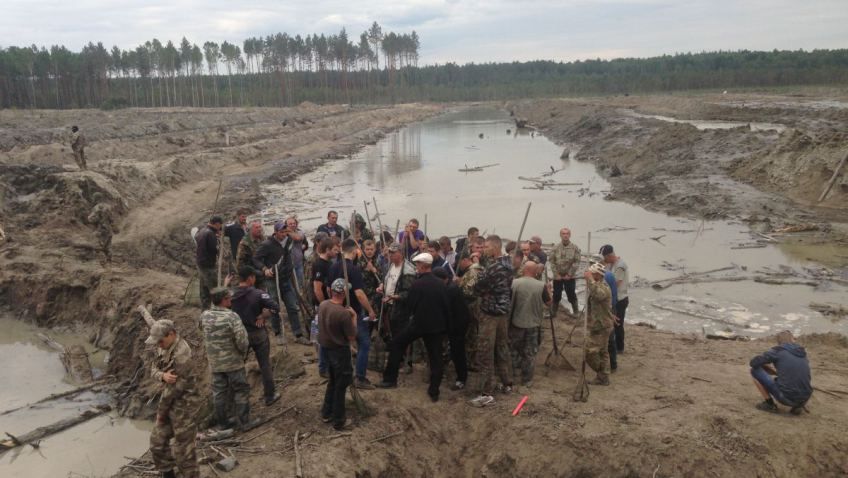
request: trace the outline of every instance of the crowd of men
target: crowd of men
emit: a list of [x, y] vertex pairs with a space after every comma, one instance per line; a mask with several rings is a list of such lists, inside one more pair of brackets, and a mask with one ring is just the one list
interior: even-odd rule
[[[248, 222], [246, 211], [239, 211], [234, 222], [225, 226], [222, 217], [214, 216], [194, 237], [202, 313], [199, 321], [211, 370], [215, 421], [219, 428], [249, 429], [256, 424], [250, 417], [249, 390], [244, 363], [252, 350], [261, 373], [265, 406], [281, 399], [272, 374], [270, 329], [278, 346], [288, 343], [281, 313], [283, 309], [295, 343], [317, 348], [319, 374], [328, 380], [320, 417], [339, 431], [352, 425], [345, 411], [345, 394], [350, 385], [358, 389], [397, 388], [400, 373], [411, 374], [415, 363], [425, 356], [429, 373], [427, 395], [438, 402], [446, 365], [452, 365], [455, 377], [449, 389], [468, 392], [470, 405], [484, 407], [495, 402], [494, 392], [509, 393], [518, 385], [532, 388], [536, 358], [542, 337], [542, 322], [547, 314], [556, 315], [564, 291], [574, 317], [581, 313], [575, 287], [582, 257], [567, 228], [560, 230], [560, 242], [547, 254], [538, 235], [520, 243], [506, 242], [494, 234], [482, 237], [474, 226], [454, 245], [449, 237], [429, 238], [413, 218], [396, 235], [385, 231], [376, 239], [364, 217], [355, 214], [348, 229], [339, 224], [337, 212], [331, 211], [310, 242], [294, 216], [274, 224], [272, 234], [265, 238], [262, 222]], [[160, 320], [152, 327], [147, 343], [159, 345], [151, 375], [165, 384], [150, 448], [158, 469], [172, 477], [178, 468], [183, 476], [198, 476], [192, 438], [197, 429], [190, 419], [199, 393], [187, 369], [192, 352], [170, 320]], [[586, 308], [589, 334], [585, 360], [597, 374], [594, 384], [609, 385], [609, 370], [616, 371], [616, 355], [624, 350], [624, 320], [627, 304], [628, 268], [608, 244], [583, 273], [589, 293]], [[222, 280], [223, 238], [229, 239], [231, 263], [225, 268], [237, 271]], [[368, 380], [368, 369], [381, 374], [376, 384]]]
[[[244, 211], [227, 227], [217, 215], [195, 236], [200, 298], [204, 311], [200, 317], [212, 378], [215, 421], [220, 428], [251, 429], [249, 394], [244, 362], [252, 349], [262, 375], [264, 402], [268, 406], [281, 399], [273, 378], [269, 326], [279, 345], [287, 344], [281, 312], [284, 308], [295, 343], [317, 347], [319, 375], [328, 378], [320, 418], [340, 431], [352, 425], [345, 411], [346, 389], [397, 388], [400, 373], [410, 374], [423, 354], [429, 370], [427, 395], [438, 402], [446, 365], [451, 364], [456, 376], [449, 389], [468, 392], [470, 405], [484, 407], [495, 402], [495, 392], [510, 393], [518, 385], [532, 388], [536, 358], [542, 338], [542, 321], [547, 316], [556, 317], [564, 291], [571, 308], [569, 315], [582, 316], [575, 283], [582, 274], [588, 294], [584, 309], [587, 331], [584, 361], [596, 373], [593, 384], [607, 386], [625, 347], [624, 321], [628, 304], [629, 269], [608, 243], [581, 268], [582, 253], [566, 227], [560, 230], [560, 241], [547, 253], [538, 235], [519, 243], [506, 243], [495, 234], [482, 237], [474, 226], [453, 246], [448, 236], [432, 241], [412, 218], [396, 235], [384, 231], [377, 240], [362, 216], [351, 217], [349, 230], [339, 224], [337, 212], [331, 210], [310, 243], [294, 216], [275, 224], [271, 236], [264, 237], [261, 222], [248, 223]], [[174, 476], [175, 466], [186, 477], [197, 476], [191, 403], [199, 394], [186, 368], [192, 352], [170, 321], [161, 319], [152, 328], [147, 343], [159, 345], [152, 376], [165, 384], [151, 441], [152, 456], [163, 476]], [[768, 362], [797, 375], [807, 362], [802, 348], [793, 345], [791, 336], [780, 338], [779, 347], [751, 362], [752, 373], [765, 401], [759, 407], [767, 411], [777, 408], [771, 397], [798, 410], [809, 397], [809, 372], [791, 385], [767, 379]], [[235, 275], [219, 285], [222, 237], [229, 238]], [[380, 380], [372, 384], [367, 375], [368, 368], [380, 373]]]

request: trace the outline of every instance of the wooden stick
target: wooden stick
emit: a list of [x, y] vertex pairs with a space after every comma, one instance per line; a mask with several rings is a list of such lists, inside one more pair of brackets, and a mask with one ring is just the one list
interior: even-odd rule
[[403, 434], [406, 430], [400, 430], [400, 431], [388, 434], [374, 439], [369, 442], [370, 443], [374, 443], [386, 440], [387, 439]]
[[368, 212], [367, 201], [363, 200], [364, 209], [366, 213], [366, 218], [368, 225], [369, 229], [373, 232], [374, 230], [372, 225], [369, 210]]
[[843, 398], [845, 398], [837, 393], [843, 393], [847, 395], [848, 395], [848, 392], [839, 392], [822, 389], [815, 386], [812, 386], [813, 389], [820, 392], [842, 399]]
[[69, 391], [52, 394], [35, 402], [4, 411], [0, 415], [6, 415], [25, 408], [29, 408], [37, 404], [38, 404], [57, 399], [76, 395], [89, 390], [95, 386], [102, 384], [102, 381], [97, 381]]
[[516, 242], [520, 243], [529, 213], [530, 209], [532, 205], [532, 202], [529, 202], [524, 216], [518, 237], [517, 241]]
[[0, 450], [14, 448], [23, 444], [34, 442], [67, 429], [84, 422], [99, 416], [109, 411], [111, 407], [103, 406], [104, 407], [87, 410], [77, 416], [64, 419], [49, 425], [39, 427], [32, 431], [18, 437], [13, 440], [7, 440], [0, 443]]
[[303, 478], [302, 462], [302, 458], [299, 449], [299, 431], [296, 431], [294, 438], [295, 466], [296, 464], [296, 475], [295, 473], [296, 478]]
[[381, 220], [381, 216], [377, 205], [376, 198], [372, 196], [372, 200], [374, 205], [376, 217], [377, 218], [378, 226], [380, 230], [379, 237], [379, 241], [381, 245], [385, 246], [383, 239], [383, 226]]
[[691, 379], [704, 382], [711, 383], [713, 382], [710, 380], [694, 376], [690, 376]]
[[425, 240], [429, 240], [428, 227], [428, 217], [427, 213], [425, 213], [424, 220], [424, 230]]
[[836, 180], [843, 167], [848, 159], [848, 154], [846, 154], [837, 166], [832, 176], [826, 185], [824, 190], [818, 199], [818, 202], [822, 202], [826, 197], [835, 183]]

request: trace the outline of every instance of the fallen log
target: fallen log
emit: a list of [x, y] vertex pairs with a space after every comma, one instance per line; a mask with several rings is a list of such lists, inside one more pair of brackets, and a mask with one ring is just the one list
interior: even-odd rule
[[101, 381], [88, 384], [84, 386], [63, 392], [51, 394], [35, 402], [4, 411], [0, 415], [6, 415], [25, 408], [30, 408], [38, 404], [62, 398], [71, 397], [89, 390], [94, 387], [103, 383], [102, 381]]
[[661, 290], [673, 285], [677, 281], [683, 279], [694, 278], [692, 277], [702, 276], [714, 273], [737, 269], [732, 265], [707, 271], [689, 273], [670, 279], [665, 279], [651, 283], [651, 287], [657, 290]]
[[815, 224], [802, 224], [796, 225], [786, 226], [782, 228], [772, 231], [778, 233], [787, 233], [804, 232], [815, 231], [819, 230], [819, 226]]
[[732, 277], [704, 278], [697, 278], [699, 277], [692, 278], [680, 279], [665, 285], [662, 288], [654, 287], [655, 290], [662, 290], [673, 285], [688, 284], [710, 283], [723, 282], [733, 282], [751, 280], [751, 276], [730, 276]]
[[95, 408], [87, 410], [77, 416], [64, 419], [52, 424], [37, 428], [30, 432], [16, 437], [16, 439], [10, 439], [0, 442], [0, 452], [20, 446], [24, 444], [32, 443], [75, 426], [104, 414], [112, 409], [107, 405], [102, 405]]
[[820, 281], [804, 280], [780, 279], [769, 277], [758, 277], [753, 278], [755, 282], [774, 285], [804, 285], [816, 287], [820, 285]]
[[662, 304], [652, 303], [652, 306], [659, 309], [682, 314], [691, 316], [697, 318], [708, 320], [736, 327], [747, 327], [747, 324], [740, 324], [724, 319], [697, 312], [670, 306]]
[[768, 246], [765, 244], [758, 243], [756, 244], [746, 244], [734, 246], [730, 248], [736, 250], [743, 249], [751, 249], [764, 248]]

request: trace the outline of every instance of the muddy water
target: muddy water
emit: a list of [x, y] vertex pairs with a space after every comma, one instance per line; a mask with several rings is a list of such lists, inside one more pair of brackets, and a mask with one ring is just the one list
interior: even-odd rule
[[[722, 221], [693, 221], [650, 212], [634, 205], [603, 199], [610, 186], [590, 164], [560, 159], [563, 149], [537, 134], [517, 133], [509, 117], [501, 111], [486, 109], [456, 111], [400, 130], [351, 159], [335, 161], [284, 186], [266, 187], [267, 204], [263, 214], [266, 219], [297, 213], [305, 229], [313, 231], [324, 219], [327, 209], [337, 209], [345, 223], [353, 211], [363, 211], [363, 201], [375, 197], [382, 213], [382, 226], [394, 229], [398, 221], [416, 217], [432, 236], [462, 236], [469, 226], [510, 238], [517, 238], [527, 202], [533, 202], [524, 236], [540, 235], [547, 244], [557, 241], [560, 227], [571, 227], [574, 241], [586, 251], [588, 231], [592, 233], [591, 252], [596, 253], [602, 244], [612, 243], [631, 268], [631, 278], [652, 281], [675, 277], [685, 272], [703, 271], [734, 265], [738, 275], [751, 275], [759, 269], [786, 266], [799, 270], [814, 263], [773, 246], [754, 249], [732, 249], [755, 242], [744, 224]], [[776, 286], [744, 281], [675, 286], [659, 292], [647, 287], [632, 288], [627, 322], [646, 321], [674, 331], [700, 331], [704, 328], [724, 328], [728, 324], [659, 309], [653, 303], [670, 304], [675, 308], [689, 308], [693, 304], [734, 325], [731, 329], [755, 336], [786, 328], [805, 333], [830, 330], [848, 333], [847, 321], [834, 322], [807, 308], [810, 302], [846, 303], [845, 287], [816, 290], [808, 286]], [[581, 183], [547, 190], [524, 189], [534, 184], [518, 177], [538, 177], [552, 169], [564, 169], [547, 178], [562, 183]], [[462, 173], [459, 168], [498, 164], [478, 172]]]
[[779, 133], [785, 130], [786, 126], [775, 123], [753, 122], [742, 122], [711, 120], [685, 120], [659, 115], [651, 115], [638, 113], [631, 110], [621, 110], [626, 114], [633, 117], [654, 119], [667, 122], [694, 125], [698, 130], [717, 129], [731, 129], [741, 127], [749, 127], [751, 131], [775, 131]]
[[[36, 334], [45, 333], [64, 345], [82, 344], [91, 354], [93, 350], [82, 335], [69, 332], [49, 331], [3, 316], [0, 320], [0, 363], [15, 365], [0, 367], [0, 413], [20, 407], [25, 408], [13, 412], [0, 415], [0, 430], [18, 435], [78, 414], [94, 405], [108, 403], [109, 396], [88, 392], [66, 399], [59, 399], [29, 407], [25, 406], [49, 395], [75, 389], [78, 385], [68, 381], [58, 354], [43, 344]], [[128, 461], [123, 456], [137, 456], [146, 451], [150, 424], [104, 415], [65, 431], [45, 438], [37, 450], [28, 446], [16, 448], [0, 455], [0, 476], [41, 477], [90, 476], [109, 476]], [[104, 367], [105, 353], [101, 352], [90, 355], [96, 373]]]

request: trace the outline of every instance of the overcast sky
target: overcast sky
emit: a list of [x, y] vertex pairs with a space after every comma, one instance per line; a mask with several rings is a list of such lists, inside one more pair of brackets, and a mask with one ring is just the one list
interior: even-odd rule
[[0, 46], [62, 44], [76, 51], [89, 40], [128, 49], [152, 38], [177, 42], [184, 36], [196, 43], [227, 40], [241, 45], [243, 38], [281, 32], [292, 34], [335, 33], [345, 26], [353, 40], [376, 19], [386, 31], [410, 32], [415, 29], [421, 37], [421, 60], [426, 63], [503, 61], [545, 59], [568, 61], [591, 58], [642, 57], [669, 53], [748, 49], [762, 50], [781, 49], [848, 48], [848, 0], [437, 0], [312, 0], [308, 1], [260, 0], [245, 2], [230, 0], [72, 0], [66, 1], [4, 0], [0, 20]]

